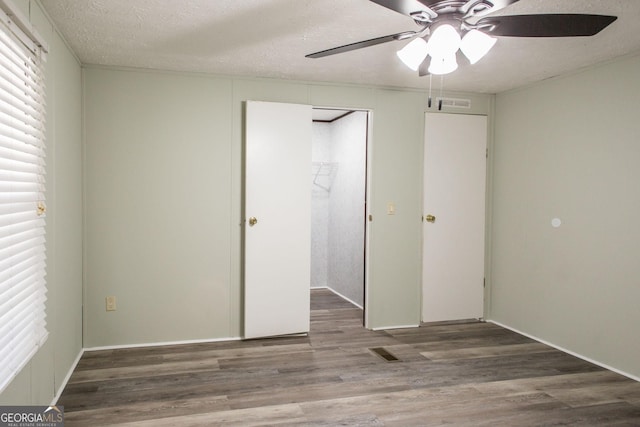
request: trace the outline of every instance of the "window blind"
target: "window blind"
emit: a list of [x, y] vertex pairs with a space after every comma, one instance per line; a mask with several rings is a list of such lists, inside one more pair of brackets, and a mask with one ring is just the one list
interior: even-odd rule
[[2, 2], [0, 33], [0, 393], [9, 384], [47, 339], [45, 304], [46, 299], [45, 260], [45, 95], [42, 57], [36, 45], [30, 41], [6, 13]]

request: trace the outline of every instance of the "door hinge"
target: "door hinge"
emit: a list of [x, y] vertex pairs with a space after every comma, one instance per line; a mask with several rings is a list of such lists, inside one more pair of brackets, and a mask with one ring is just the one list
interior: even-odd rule
[[486, 150], [486, 158], [488, 158], [488, 147]]
[[483, 278], [483, 288], [486, 288], [486, 278]]

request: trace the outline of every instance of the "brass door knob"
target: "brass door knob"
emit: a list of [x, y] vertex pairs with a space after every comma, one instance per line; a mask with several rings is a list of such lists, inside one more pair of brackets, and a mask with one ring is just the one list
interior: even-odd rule
[[249, 220], [249, 225], [251, 226], [253, 226], [258, 223], [257, 218], [253, 217], [250, 217]]
[[436, 219], [436, 217], [430, 214], [428, 215], [425, 216], [426, 221], [431, 223], [435, 223]]

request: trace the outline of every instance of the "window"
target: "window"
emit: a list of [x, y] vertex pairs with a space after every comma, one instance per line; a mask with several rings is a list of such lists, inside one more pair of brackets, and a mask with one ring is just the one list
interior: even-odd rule
[[24, 33], [19, 17], [14, 19], [14, 9], [3, 0], [0, 3], [0, 112], [0, 391], [4, 390], [47, 339], [45, 316], [46, 286], [45, 277], [45, 148], [44, 144], [45, 128], [45, 102], [42, 51], [38, 43], [31, 40], [34, 33]]

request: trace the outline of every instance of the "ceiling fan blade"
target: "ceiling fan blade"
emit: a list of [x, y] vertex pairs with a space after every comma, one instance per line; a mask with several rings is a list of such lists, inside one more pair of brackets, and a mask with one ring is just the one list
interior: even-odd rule
[[420, 77], [426, 76], [430, 74], [430, 72], [428, 71], [430, 63], [429, 57], [426, 57], [420, 65], [418, 69], [419, 78]]
[[593, 36], [601, 31], [618, 18], [614, 16], [583, 14], [541, 14], [539, 15], [515, 15], [495, 17], [487, 17], [479, 20], [477, 24], [481, 30], [495, 36], [526, 37], [562, 37]]
[[401, 40], [410, 38], [417, 34], [416, 32], [410, 31], [385, 36], [367, 40], [349, 44], [325, 50], [306, 55], [307, 58], [318, 58], [332, 55], [368, 47], [380, 44], [397, 40]]
[[411, 17], [420, 21], [431, 21], [439, 15], [424, 4], [428, 2], [426, 0], [369, 0], [377, 4], [400, 13]]

